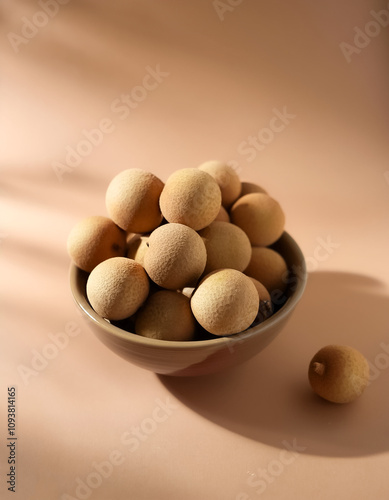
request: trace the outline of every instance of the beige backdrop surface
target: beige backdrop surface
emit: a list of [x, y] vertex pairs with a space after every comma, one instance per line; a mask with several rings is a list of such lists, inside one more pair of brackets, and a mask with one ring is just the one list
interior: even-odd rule
[[[0, 388], [0, 497], [28, 500], [79, 499], [104, 500], [303, 499], [387, 499], [389, 494], [389, 318], [388, 214], [389, 204], [388, 126], [389, 122], [389, 3], [381, 1], [312, 2], [308, 1], [202, 0], [195, 1], [3, 0], [1, 22], [0, 281], [1, 285]], [[243, 178], [263, 185], [281, 203], [287, 215], [286, 228], [302, 246], [311, 275], [304, 297], [287, 327], [272, 345], [246, 364], [230, 372], [197, 379], [167, 379], [133, 366], [108, 351], [93, 335], [74, 307], [68, 284], [67, 234], [78, 220], [93, 213], [105, 215], [104, 194], [110, 179], [123, 168], [138, 167], [153, 171], [164, 181], [177, 168], [194, 167], [208, 159], [230, 160]], [[311, 394], [306, 374], [310, 357], [322, 346], [331, 343], [349, 344], [361, 350], [371, 363], [372, 381], [361, 399], [348, 406], [327, 405]], [[16, 406], [16, 494], [7, 491], [8, 456], [7, 437], [7, 387], [17, 387]], [[61, 347], [52, 350], [53, 337]]]

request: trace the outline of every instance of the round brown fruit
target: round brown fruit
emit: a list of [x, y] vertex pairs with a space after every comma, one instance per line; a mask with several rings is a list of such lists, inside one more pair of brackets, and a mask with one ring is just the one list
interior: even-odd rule
[[105, 260], [114, 257], [125, 256], [126, 246], [126, 233], [115, 224], [111, 219], [101, 216], [90, 216], [78, 222], [72, 229], [69, 234], [67, 241], [67, 250], [69, 255], [75, 264], [81, 269], [87, 272], [91, 272], [96, 266]]
[[156, 284], [164, 288], [172, 290], [178, 290], [185, 287], [194, 286], [202, 274], [206, 264], [206, 251], [204, 243], [198, 233], [186, 225], [175, 223], [168, 223], [158, 228], [151, 233], [148, 242], [148, 248], [144, 257], [144, 266], [147, 273]]
[[208, 161], [202, 164], [197, 168], [208, 173], [215, 179], [221, 190], [222, 198], [222, 204], [225, 208], [229, 208], [240, 195], [241, 191], [241, 182], [238, 175], [232, 167], [220, 161], [213, 160], [215, 161]]
[[239, 271], [232, 269], [221, 269], [213, 272], [207, 275], [200, 283], [191, 298], [191, 305], [192, 311], [196, 319], [205, 330], [215, 335], [221, 336], [234, 334], [246, 330], [253, 322], [258, 312], [259, 304], [259, 297], [255, 286], [249, 278]]
[[206, 248], [207, 256], [207, 260], [204, 272], [206, 274], [218, 269], [227, 268], [235, 269], [239, 271], [244, 271], [250, 262], [252, 250], [250, 241], [244, 231], [237, 226], [228, 222], [214, 221], [207, 227], [198, 232], [202, 238]]
[[279, 203], [274, 199], [268, 195], [263, 193], [250, 193], [240, 198], [235, 202], [230, 211], [231, 222], [237, 225], [246, 232], [253, 246], [267, 246], [273, 244], [282, 234], [284, 230], [285, 220], [285, 215]]
[[319, 350], [312, 359], [309, 365], [308, 375], [310, 384], [315, 393], [328, 401], [336, 403], [347, 403], [352, 401], [361, 395], [368, 384], [369, 380], [369, 366], [367, 361], [361, 353], [352, 347], [340, 345], [328, 345]]
[[175, 171], [168, 179], [162, 191], [160, 198], [160, 207], [163, 215], [168, 222], [173, 223], [179, 223], [188, 226], [197, 231], [209, 225], [217, 216], [220, 210], [221, 202], [221, 191], [215, 179], [208, 173], [196, 168], [188, 168]]
[[245, 270], [245, 274], [257, 280], [264, 285], [271, 295], [279, 291], [281, 294], [285, 291], [287, 284], [287, 265], [283, 257], [273, 249], [265, 247], [252, 247], [252, 253], [250, 262]]
[[141, 308], [136, 315], [135, 328], [136, 333], [142, 336], [161, 340], [176, 341], [185, 341], [192, 340], [195, 332], [196, 322], [191, 310], [189, 298], [177, 291], [164, 290], [155, 293], [148, 298], [146, 302]]
[[135, 168], [125, 170], [116, 175], [109, 184], [106, 194], [106, 205], [108, 213], [114, 222], [120, 227], [126, 231], [136, 233], [144, 233], [149, 232], [156, 228], [162, 221], [162, 217], [159, 205], [159, 198], [164, 185], [162, 181], [153, 174], [144, 170]]
[[88, 299], [93, 309], [101, 316], [110, 320], [121, 320], [129, 317], [137, 311], [147, 298], [149, 291], [149, 281], [145, 271], [141, 265], [133, 260], [125, 257], [115, 257], [104, 261], [94, 268], [88, 277], [86, 289]]

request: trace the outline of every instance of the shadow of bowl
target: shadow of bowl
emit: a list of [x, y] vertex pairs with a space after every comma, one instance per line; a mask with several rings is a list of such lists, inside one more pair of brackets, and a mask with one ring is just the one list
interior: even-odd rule
[[[383, 452], [389, 450], [389, 398], [387, 388], [389, 384], [389, 346], [388, 321], [389, 299], [380, 283], [367, 277], [352, 274], [316, 272], [310, 275], [304, 296], [283, 334], [263, 352], [246, 363], [229, 371], [195, 379], [177, 379], [160, 376], [160, 380], [176, 398], [202, 416], [234, 432], [266, 444], [282, 448], [285, 440], [296, 443], [304, 453], [316, 455], [341, 456], [357, 456]], [[308, 383], [308, 365], [315, 352], [328, 343], [350, 345], [361, 351], [369, 362], [371, 369], [371, 380], [363, 395], [351, 404], [339, 405], [327, 402], [314, 394]]]

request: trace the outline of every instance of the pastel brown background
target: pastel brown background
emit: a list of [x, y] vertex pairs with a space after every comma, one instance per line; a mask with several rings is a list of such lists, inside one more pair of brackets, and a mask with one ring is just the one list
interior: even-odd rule
[[[17, 385], [17, 491], [13, 499], [66, 499], [65, 493], [76, 498], [77, 477], [84, 482], [102, 461], [114, 463], [99, 486], [83, 493], [92, 500], [121, 499], [309, 499], [384, 499], [388, 498], [389, 434], [388, 227], [389, 189], [388, 141], [389, 27], [374, 28], [371, 11], [389, 11], [387, 1], [223, 1], [217, 8], [212, 0], [187, 1], [85, 0], [51, 3], [56, 14], [45, 23], [40, 2], [3, 0], [1, 23], [1, 77], [0, 226], [1, 278], [0, 497], [7, 496], [6, 402], [8, 385]], [[134, 367], [117, 357], [96, 340], [75, 309], [68, 286], [67, 233], [84, 215], [105, 214], [104, 193], [111, 178], [123, 168], [138, 167], [153, 171], [164, 181], [177, 168], [193, 167], [210, 158], [233, 162], [243, 179], [259, 183], [280, 201], [287, 215], [287, 228], [305, 251], [310, 275], [305, 295], [288, 326], [273, 344], [250, 362], [230, 372], [199, 379], [166, 379]], [[347, 343], [361, 350], [372, 364], [373, 380], [361, 399], [348, 407], [328, 405], [311, 395], [306, 374], [309, 359], [322, 344]], [[47, 352], [52, 333], [77, 332], [40, 371], [27, 377], [20, 374], [37, 353]], [[78, 148], [88, 132], [101, 126], [104, 132], [91, 151], [58, 176], [58, 164], [66, 165], [66, 151]], [[43, 24], [26, 42], [12, 46], [10, 32], [20, 36], [26, 19]], [[346, 58], [344, 42], [355, 47], [356, 27], [376, 33]], [[118, 110], [122, 94], [140, 95], [135, 107]], [[155, 89], [135, 90], [153, 70], [158, 73]], [[131, 429], [143, 426], [151, 434], [130, 441]], [[264, 139], [259, 148], [247, 151], [249, 138]], [[299, 446], [295, 455], [285, 455], [285, 442]], [[257, 469], [269, 471], [263, 492]], [[272, 124], [279, 128], [271, 136], [262, 130]], [[284, 112], [285, 124], [273, 119]], [[169, 399], [171, 407], [159, 409]]]

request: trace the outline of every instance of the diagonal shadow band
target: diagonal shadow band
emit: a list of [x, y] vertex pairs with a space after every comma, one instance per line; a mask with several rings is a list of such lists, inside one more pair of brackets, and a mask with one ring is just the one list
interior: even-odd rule
[[[389, 298], [382, 283], [367, 276], [337, 272], [315, 272], [310, 275], [304, 296], [290, 321], [278, 338], [261, 353], [245, 364], [228, 371], [208, 376], [189, 378], [159, 377], [164, 386], [189, 408], [221, 426], [251, 439], [277, 447], [286, 439], [296, 439], [300, 446], [305, 447], [305, 454], [329, 456], [361, 456], [383, 452], [389, 450], [389, 398], [387, 390], [389, 379]], [[324, 401], [313, 393], [309, 385], [307, 374], [309, 362], [317, 350], [327, 344], [341, 344], [353, 346], [364, 354], [371, 366], [371, 381], [365, 392], [358, 400], [346, 405], [338, 405]]]

